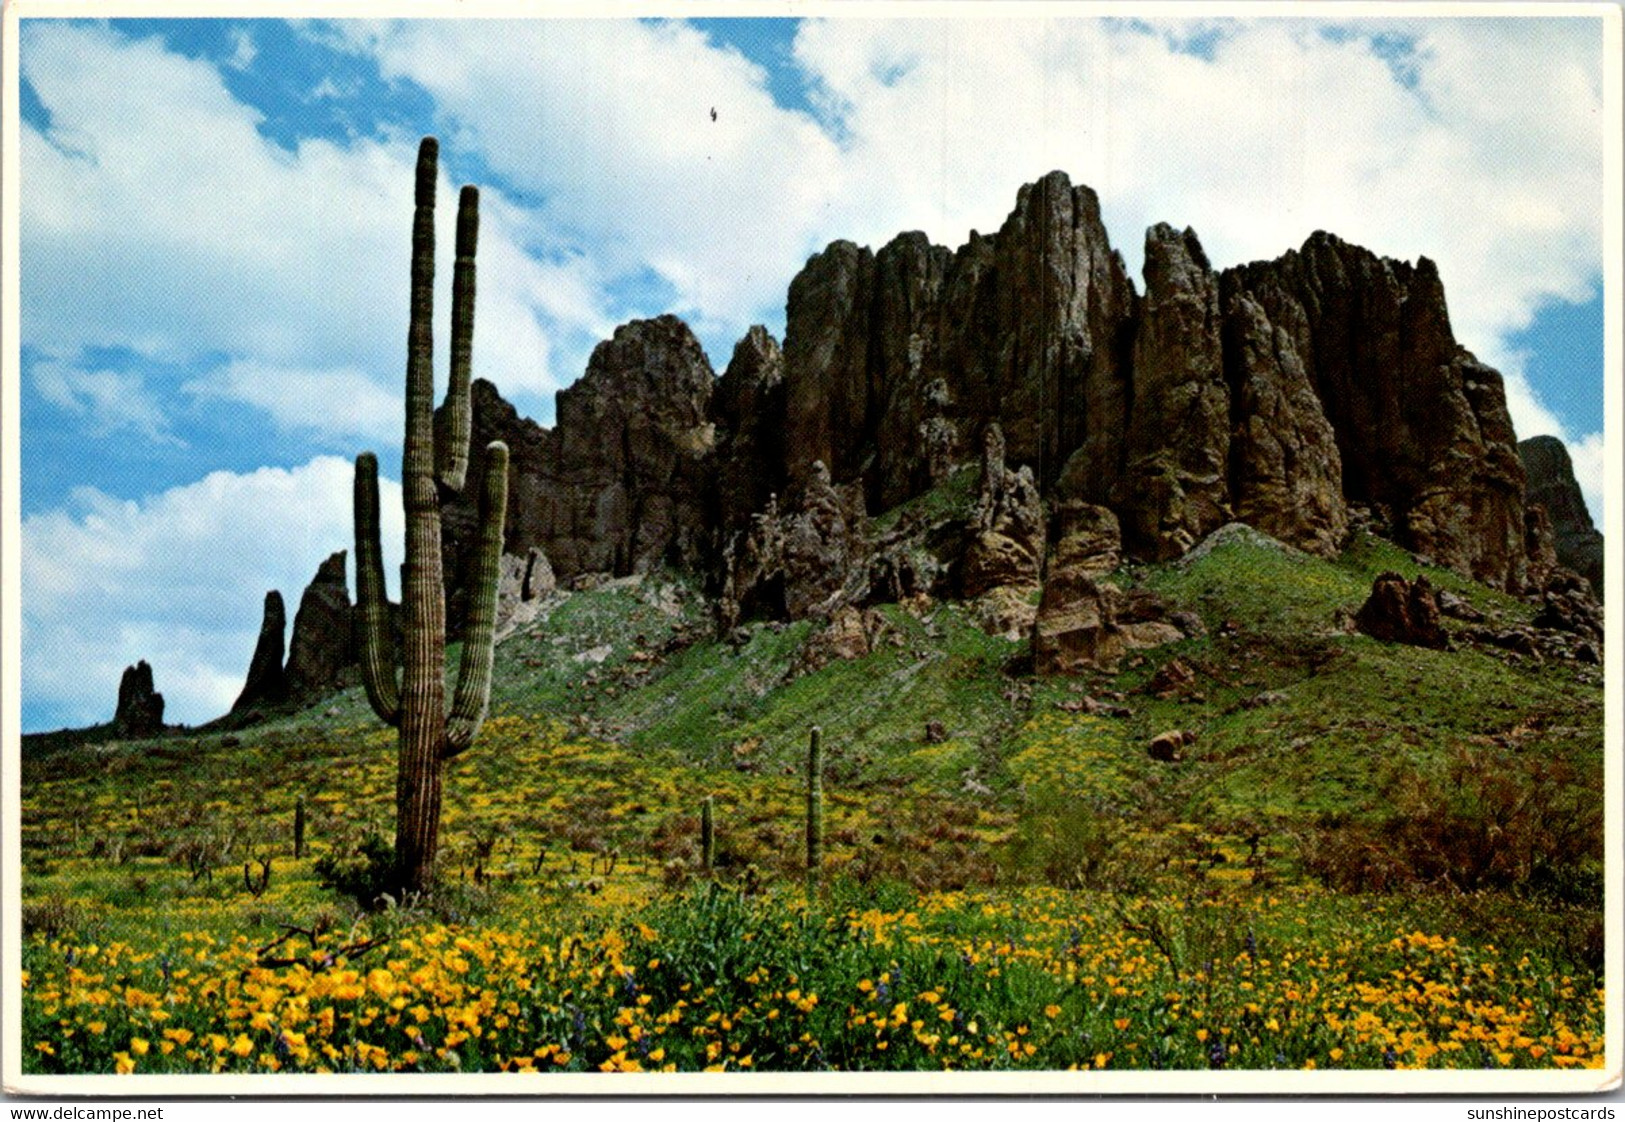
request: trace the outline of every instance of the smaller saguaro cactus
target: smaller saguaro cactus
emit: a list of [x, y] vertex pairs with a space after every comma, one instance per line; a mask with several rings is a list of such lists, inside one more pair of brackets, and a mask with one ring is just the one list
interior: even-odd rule
[[709, 872], [712, 868], [714, 861], [714, 820], [713, 797], [707, 794], [701, 802], [701, 868]]
[[304, 799], [301, 794], [296, 800], [293, 833], [294, 854], [295, 860], [300, 859], [304, 856], [306, 827], [306, 808]]
[[810, 729], [807, 770], [806, 804], [806, 859], [808, 876], [816, 884], [823, 864], [823, 786], [822, 782], [823, 760], [820, 728], [815, 726]]

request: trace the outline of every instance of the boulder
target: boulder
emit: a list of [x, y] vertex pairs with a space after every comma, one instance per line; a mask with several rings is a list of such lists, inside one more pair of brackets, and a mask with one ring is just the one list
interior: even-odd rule
[[985, 633], [1012, 641], [1022, 642], [1031, 641], [1038, 613], [1037, 586], [1000, 585], [985, 592], [970, 604], [971, 616]]
[[1144, 687], [1145, 691], [1159, 699], [1166, 700], [1188, 693], [1194, 689], [1196, 682], [1196, 672], [1182, 659], [1174, 658], [1161, 666]]
[[1116, 595], [1112, 585], [1100, 583], [1080, 570], [1053, 572], [1045, 582], [1033, 629], [1033, 651], [1035, 672], [1041, 675], [1068, 675], [1093, 670], [1114, 670], [1128, 648], [1115, 620]]
[[1183, 758], [1183, 749], [1198, 740], [1198, 733], [1190, 730], [1172, 730], [1161, 733], [1152, 738], [1147, 747], [1148, 754], [1152, 759], [1165, 762], [1180, 762]]
[[151, 737], [163, 732], [164, 698], [154, 688], [153, 672], [149, 664], [143, 660], [125, 670], [121, 678], [116, 709], [113, 721], [113, 731], [116, 736], [127, 738]]
[[1589, 586], [1582, 584], [1580, 588], [1556, 589], [1549, 590], [1544, 594], [1542, 607], [1532, 621], [1534, 627], [1574, 634], [1600, 647], [1604, 637], [1603, 615], [1600, 606], [1590, 592]]
[[1053, 524], [1054, 545], [1049, 552], [1046, 564], [1051, 571], [1072, 571], [1094, 577], [1104, 576], [1118, 568], [1123, 558], [1118, 518], [1109, 508], [1077, 499], [1065, 499], [1057, 503]]
[[1433, 588], [1424, 575], [1420, 575], [1411, 583], [1398, 573], [1386, 572], [1376, 578], [1370, 595], [1354, 617], [1355, 626], [1361, 631], [1380, 640], [1440, 649], [1448, 646], [1448, 638], [1442, 626], [1439, 608]]
[[799, 674], [812, 672], [834, 661], [848, 661], [860, 658], [870, 653], [886, 632], [885, 619], [877, 612], [847, 604], [836, 609], [822, 629], [816, 632], [798, 654], [794, 671]]

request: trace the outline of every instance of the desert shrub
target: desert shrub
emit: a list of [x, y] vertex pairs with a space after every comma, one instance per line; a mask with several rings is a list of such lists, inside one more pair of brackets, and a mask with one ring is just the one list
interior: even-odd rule
[[23, 902], [21, 913], [22, 926], [25, 936], [39, 936], [48, 940], [72, 933], [80, 926], [84, 918], [82, 910], [73, 902], [58, 894], [52, 894], [36, 901]]
[[1036, 882], [1069, 889], [1101, 887], [1118, 864], [1118, 839], [1126, 830], [1121, 820], [1105, 813], [1085, 799], [1053, 790], [1031, 799], [1022, 814], [1007, 857], [1007, 869], [1016, 883]]
[[320, 887], [352, 900], [365, 910], [376, 910], [388, 906], [401, 883], [400, 868], [392, 845], [376, 834], [368, 834], [360, 843], [360, 861], [344, 861], [331, 854], [318, 858], [313, 869]]
[[1557, 760], [1494, 756], [1457, 748], [1438, 774], [1396, 773], [1387, 780], [1380, 804], [1394, 809], [1377, 817], [1325, 816], [1298, 838], [1306, 871], [1334, 890], [1349, 892], [1388, 891], [1411, 887], [1441, 887], [1467, 892], [1483, 889], [1510, 889], [1541, 894], [1566, 903], [1601, 905], [1600, 877], [1585, 870], [1600, 868], [1603, 806], [1599, 794], [1578, 784], [1572, 768]]

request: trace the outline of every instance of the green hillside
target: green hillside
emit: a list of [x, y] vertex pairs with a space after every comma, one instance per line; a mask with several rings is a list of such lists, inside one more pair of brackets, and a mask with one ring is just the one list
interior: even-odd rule
[[[1336, 563], [1301, 555], [1254, 534], [1233, 534], [1177, 563], [1126, 568], [1117, 577], [1200, 615], [1206, 634], [1131, 657], [1114, 676], [1034, 679], [1025, 645], [983, 635], [961, 604], [880, 605], [868, 655], [818, 664], [816, 623], [753, 623], [718, 641], [697, 589], [667, 573], [555, 596], [542, 617], [499, 645], [490, 717], [474, 749], [450, 767], [438, 897], [369, 911], [318, 882], [321, 859], [354, 864], [367, 836], [392, 832], [395, 733], [377, 723], [358, 687], [287, 718], [233, 733], [174, 734], [154, 741], [30, 744], [22, 762], [27, 1067], [31, 1070], [465, 1070], [666, 1068], [1565, 1066], [1600, 1063], [1603, 693], [1600, 667], [1514, 654], [1458, 636], [1446, 652], [1378, 642], [1345, 626], [1381, 571], [1425, 571], [1391, 544], [1363, 537]], [[807, 730], [824, 730], [827, 872], [816, 891], [802, 877]], [[1425, 572], [1499, 625], [1528, 622], [1535, 608], [1435, 569]], [[1198, 735], [1179, 763], [1150, 758], [1151, 737], [1182, 728]], [[716, 869], [699, 870], [700, 802], [715, 800]], [[1192, 672], [1183, 688], [1158, 689], [1174, 659]], [[296, 804], [304, 803], [307, 852], [293, 857]]]

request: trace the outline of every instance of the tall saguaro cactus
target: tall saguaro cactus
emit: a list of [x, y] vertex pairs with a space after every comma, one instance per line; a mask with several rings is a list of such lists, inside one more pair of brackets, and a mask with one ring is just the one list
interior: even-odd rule
[[403, 674], [397, 684], [379, 535], [377, 459], [370, 451], [357, 457], [355, 487], [357, 590], [360, 612], [363, 678], [370, 703], [380, 719], [399, 729], [395, 857], [402, 892], [424, 892], [432, 886], [441, 807], [444, 763], [472, 747], [489, 705], [495, 626], [496, 583], [504, 535], [508, 449], [501, 441], [488, 445], [479, 511], [479, 537], [457, 686], [448, 712], [445, 695], [445, 617], [440, 510], [442, 495], [459, 492], [464, 485], [471, 427], [469, 396], [474, 299], [474, 260], [478, 229], [478, 191], [470, 185], [462, 189], [457, 224], [451, 355], [446, 407], [437, 427], [433, 406], [432, 329], [434, 265], [434, 213], [438, 148], [435, 138], [423, 139], [417, 163], [406, 386], [406, 419], [402, 477], [405, 529]]

